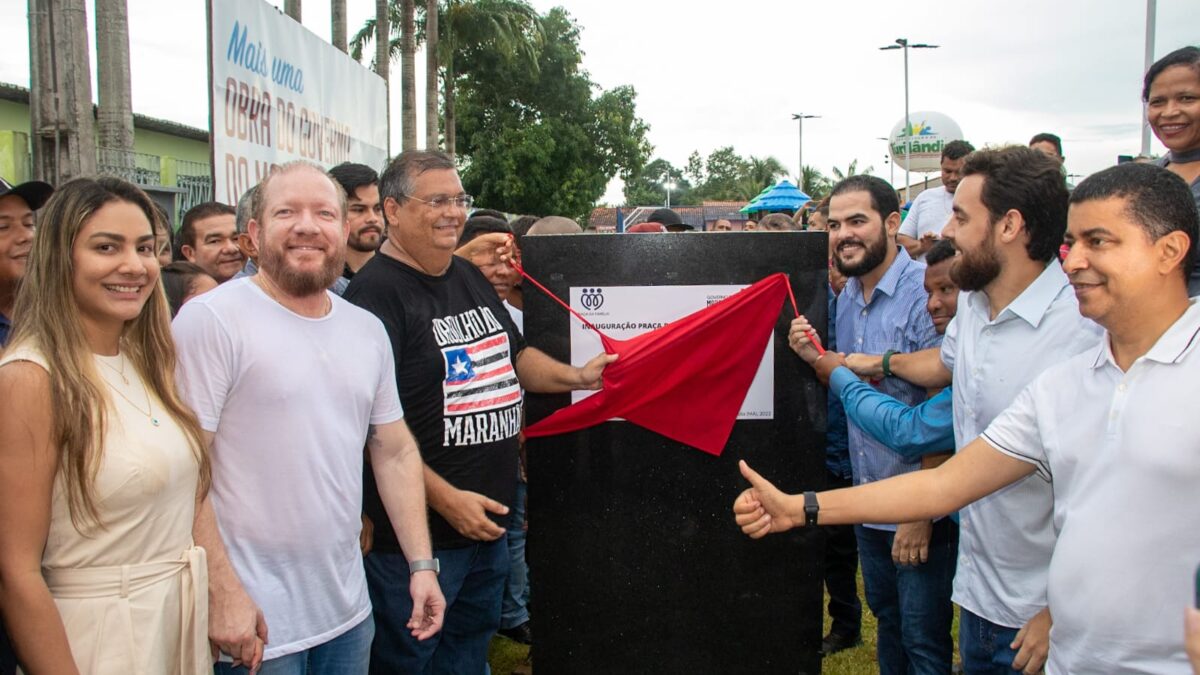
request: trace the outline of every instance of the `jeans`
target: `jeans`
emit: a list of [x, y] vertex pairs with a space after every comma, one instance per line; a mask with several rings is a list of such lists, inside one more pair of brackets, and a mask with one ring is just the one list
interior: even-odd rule
[[959, 648], [965, 675], [1010, 675], [1015, 672], [1011, 667], [1018, 651], [1009, 647], [1020, 630], [993, 623], [960, 607]]
[[443, 628], [439, 633], [423, 641], [417, 641], [405, 626], [412, 613], [412, 600], [408, 591], [409, 573], [406, 558], [400, 553], [371, 552], [364, 560], [369, 589], [377, 625], [377, 637], [371, 649], [371, 675], [388, 675], [400, 673], [407, 675], [482, 675], [487, 672], [487, 654], [490, 641], [499, 626], [501, 603], [509, 562], [506, 536], [495, 541], [475, 543], [462, 548], [435, 549], [433, 553], [440, 561], [439, 583], [447, 604]]
[[503, 597], [500, 626], [504, 630], [521, 625], [529, 620], [528, 604], [529, 600], [528, 568], [525, 557], [526, 532], [525, 527], [525, 514], [527, 487], [526, 482], [518, 480], [516, 496], [511, 507], [507, 538], [510, 561], [510, 569]]
[[[367, 675], [371, 644], [375, 633], [373, 618], [369, 615], [365, 620], [341, 635], [327, 642], [300, 652], [293, 653], [263, 662], [259, 675]], [[249, 673], [248, 669], [242, 666], [233, 667], [230, 663], [218, 662], [214, 667], [215, 675], [243, 675]]]
[[867, 602], [878, 623], [877, 648], [880, 675], [948, 675], [951, 671], [953, 648], [951, 633], [953, 614], [951, 596], [957, 556], [957, 525], [945, 517], [934, 524], [929, 547], [928, 562], [915, 566], [898, 566], [893, 562], [891, 554], [894, 532], [856, 526]]
[[[830, 632], [835, 635], [856, 639], [861, 633], [861, 619], [862, 609], [858, 594], [856, 575], [858, 567], [857, 539], [853, 525], [822, 526], [826, 534], [824, 576], [824, 582], [829, 596], [828, 613], [832, 620]], [[830, 490], [852, 486], [852, 481], [828, 472], [826, 488]]]

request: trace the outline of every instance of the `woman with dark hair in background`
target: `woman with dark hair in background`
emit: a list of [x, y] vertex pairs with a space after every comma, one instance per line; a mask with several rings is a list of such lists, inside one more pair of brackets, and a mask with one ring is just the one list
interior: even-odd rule
[[135, 673], [212, 673], [207, 635], [207, 573], [204, 551], [193, 545], [192, 530], [197, 499], [206, 493], [210, 478], [208, 456], [196, 417], [181, 401], [175, 386], [175, 353], [155, 250], [156, 217], [149, 197], [136, 186], [116, 178], [77, 179], [59, 187], [42, 212], [14, 310], [14, 334], [0, 361], [0, 605], [19, 661], [26, 672], [101, 675]]
[[171, 317], [174, 318], [183, 304], [189, 300], [214, 288], [218, 285], [216, 281], [196, 264], [185, 261], [175, 261], [163, 267], [161, 276], [163, 285], [169, 304]]
[[[1146, 107], [1148, 122], [1155, 135], [1169, 151], [1157, 164], [1182, 177], [1189, 185], [1196, 204], [1200, 208], [1200, 47], [1186, 46], [1168, 54], [1153, 64], [1145, 75], [1142, 97]], [[1189, 281], [1189, 296], [1200, 296], [1200, 268], [1194, 268]]]

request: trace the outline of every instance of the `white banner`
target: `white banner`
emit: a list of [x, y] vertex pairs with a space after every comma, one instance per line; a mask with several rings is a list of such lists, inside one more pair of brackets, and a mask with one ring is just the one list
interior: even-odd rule
[[348, 161], [361, 163], [381, 171], [387, 159], [386, 85], [382, 79], [263, 0], [210, 0], [210, 102], [214, 200], [233, 205], [244, 192], [262, 180], [272, 167], [297, 159], [309, 160], [327, 168]]
[[[749, 285], [697, 285], [693, 286], [635, 286], [571, 287], [569, 291], [569, 305], [607, 335], [615, 339], [628, 339], [655, 329], [707, 307], [743, 289]], [[774, 407], [774, 344], [769, 340], [753, 381], [739, 411], [738, 419], [773, 419]], [[596, 333], [572, 318], [570, 328], [571, 364], [581, 366], [604, 349]], [[574, 403], [595, 392], [577, 391], [572, 393]]]

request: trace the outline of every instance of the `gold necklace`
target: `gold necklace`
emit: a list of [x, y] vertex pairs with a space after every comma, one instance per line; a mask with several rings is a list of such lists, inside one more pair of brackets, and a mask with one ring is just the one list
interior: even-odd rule
[[[141, 407], [105, 378], [105, 383], [109, 385], [110, 389], [126, 401], [136, 410], [147, 417], [151, 424], [156, 427], [160, 426], [160, 422], [158, 418], [153, 415], [152, 402], [144, 381], [139, 377], [139, 382], [142, 386], [144, 394], [146, 398], [146, 410], [142, 410]], [[123, 376], [124, 357], [122, 357], [122, 367], [121, 372], [109, 365], [108, 367], [122, 377], [128, 385], [128, 380]]]
[[125, 359], [122, 353], [120, 364], [121, 366], [119, 370], [113, 367], [102, 358], [98, 358], [97, 361], [102, 365], [108, 368], [119, 376], [120, 376], [125, 385], [129, 385], [129, 381], [124, 373]]

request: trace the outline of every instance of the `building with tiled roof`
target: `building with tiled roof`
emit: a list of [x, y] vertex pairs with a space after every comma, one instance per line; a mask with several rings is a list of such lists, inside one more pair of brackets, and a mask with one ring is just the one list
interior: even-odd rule
[[[680, 217], [683, 222], [689, 224], [698, 231], [708, 230], [717, 219], [726, 219], [732, 223], [735, 230], [741, 230], [748, 217], [739, 210], [747, 204], [743, 201], [708, 201], [699, 206], [675, 206], [671, 207]], [[593, 209], [588, 221], [589, 229], [598, 233], [615, 233], [618, 229], [618, 219], [622, 220], [625, 228], [637, 223], [645, 221], [654, 210], [663, 207], [660, 205], [643, 206], [600, 207]]]

